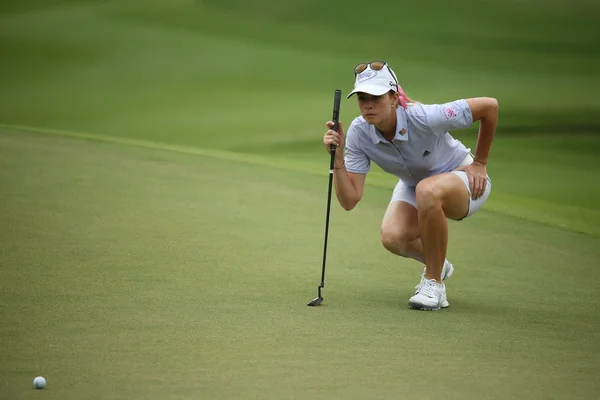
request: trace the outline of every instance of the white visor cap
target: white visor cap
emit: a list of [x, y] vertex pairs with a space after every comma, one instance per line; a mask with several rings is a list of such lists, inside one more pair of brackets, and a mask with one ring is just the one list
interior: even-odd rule
[[369, 65], [361, 74], [357, 74], [353, 91], [346, 97], [349, 98], [354, 94], [358, 92], [363, 92], [375, 96], [379, 96], [391, 91], [398, 92], [397, 82], [390, 68], [387, 65], [380, 70], [372, 70]]

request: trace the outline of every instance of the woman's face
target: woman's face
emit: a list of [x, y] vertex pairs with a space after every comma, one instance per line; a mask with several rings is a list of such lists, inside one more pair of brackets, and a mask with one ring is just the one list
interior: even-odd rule
[[393, 114], [395, 114], [397, 105], [393, 96], [390, 96], [389, 93], [379, 96], [375, 96], [365, 93], [359, 92], [357, 95], [360, 112], [363, 118], [369, 123], [373, 125], [379, 125], [391, 118]]

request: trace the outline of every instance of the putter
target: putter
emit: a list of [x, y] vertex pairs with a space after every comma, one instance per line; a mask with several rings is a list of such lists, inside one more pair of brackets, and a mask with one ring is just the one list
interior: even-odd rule
[[[326, 215], [325, 233], [323, 257], [322, 272], [320, 285], [318, 287], [318, 297], [314, 299], [307, 304], [309, 306], [319, 306], [323, 301], [321, 290], [324, 288], [325, 272], [327, 247], [330, 212], [332, 187], [333, 183], [334, 162], [336, 146], [332, 144], [331, 147], [331, 153], [329, 173], [329, 178], [328, 193]], [[341, 90], [336, 90], [334, 96], [333, 121], [334, 125], [331, 129], [337, 132], [338, 128], [339, 114], [341, 98]]]

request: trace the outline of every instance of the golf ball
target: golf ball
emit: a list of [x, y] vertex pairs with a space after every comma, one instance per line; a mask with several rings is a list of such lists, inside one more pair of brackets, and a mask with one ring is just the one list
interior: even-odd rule
[[33, 380], [34, 387], [37, 389], [42, 389], [45, 387], [46, 383], [45, 377], [39, 376]]

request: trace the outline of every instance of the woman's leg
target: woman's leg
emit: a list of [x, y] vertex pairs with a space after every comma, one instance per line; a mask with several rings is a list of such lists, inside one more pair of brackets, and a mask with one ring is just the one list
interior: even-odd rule
[[[408, 258], [412, 258], [424, 264], [423, 246], [420, 235], [419, 221], [415, 188], [406, 186], [402, 181], [399, 181], [395, 189], [390, 203], [383, 218], [381, 229], [381, 240], [384, 247], [393, 254]], [[453, 273], [453, 266], [449, 262], [445, 262], [442, 274], [442, 280], [450, 277]], [[421, 285], [425, 276], [425, 268], [424, 270], [421, 282], [417, 287]]]
[[468, 177], [464, 171], [454, 171], [450, 173], [446, 173], [430, 177], [420, 182], [416, 188], [416, 195], [420, 233], [426, 267], [425, 276], [418, 288], [416, 294], [409, 299], [409, 306], [416, 309], [435, 310], [449, 306], [447, 299], [445, 286], [442, 281], [442, 272], [447, 249], [448, 233], [447, 219], [461, 220], [477, 211], [487, 199], [491, 190], [491, 182], [488, 176], [488, 183], [483, 196], [475, 200], [471, 200]]
[[416, 186], [416, 194], [419, 228], [426, 268], [426, 279], [435, 279], [438, 283], [442, 283], [441, 274], [447, 250], [448, 232], [447, 219], [460, 220], [469, 214], [470, 194], [463, 180], [454, 173], [445, 173], [424, 179]]

